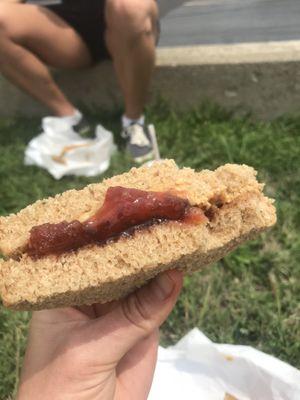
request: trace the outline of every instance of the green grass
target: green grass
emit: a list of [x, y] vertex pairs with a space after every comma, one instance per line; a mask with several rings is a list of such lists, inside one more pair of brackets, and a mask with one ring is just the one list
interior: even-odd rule
[[[252, 345], [300, 368], [300, 125], [300, 115], [282, 118], [271, 123], [253, 123], [249, 118], [236, 119], [226, 112], [211, 106], [202, 107], [179, 115], [170, 110], [167, 104], [161, 102], [148, 111], [149, 119], [155, 123], [159, 137], [162, 157], [175, 158], [178, 164], [197, 168], [213, 168], [226, 162], [246, 163], [255, 167], [259, 172], [259, 178], [267, 182], [266, 193], [275, 198], [278, 212], [278, 224], [274, 229], [240, 248], [217, 264], [186, 278], [183, 292], [174, 311], [163, 327], [161, 341], [165, 345], [175, 342], [191, 328], [197, 325], [214, 341]], [[25, 143], [36, 133], [39, 121], [27, 119], [16, 118], [11, 120], [0, 120], [0, 214], [15, 212], [37, 199], [72, 188], [80, 188], [87, 183], [99, 180], [99, 178], [88, 179], [67, 177], [55, 182], [45, 171], [32, 167], [24, 167], [22, 162]], [[24, 349], [29, 315], [25, 313], [13, 313], [0, 307], [0, 399], [5, 399], [16, 390]], [[98, 113], [90, 111], [90, 118], [102, 121], [105, 126], [118, 133], [119, 115]], [[121, 153], [117, 153], [113, 158], [111, 167], [105, 176], [115, 174], [130, 168], [130, 161]]]

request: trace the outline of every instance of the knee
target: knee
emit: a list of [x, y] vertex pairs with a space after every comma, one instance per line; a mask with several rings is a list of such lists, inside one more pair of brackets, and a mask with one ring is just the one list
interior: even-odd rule
[[156, 22], [158, 18], [158, 8], [155, 0], [107, 0], [106, 13], [106, 20], [108, 28], [109, 29], [118, 31], [125, 35], [130, 35], [140, 33], [145, 33], [155, 32], [156, 28]]
[[9, 29], [8, 30], [10, 15], [9, 8], [9, 4], [1, 3], [0, 4], [0, 37], [2, 37], [9, 34], [8, 33]]

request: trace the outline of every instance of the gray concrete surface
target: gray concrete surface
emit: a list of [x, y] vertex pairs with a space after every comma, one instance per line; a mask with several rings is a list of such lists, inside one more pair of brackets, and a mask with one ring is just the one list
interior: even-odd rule
[[[300, 0], [192, 0], [180, 5], [179, 8], [174, 9], [162, 19], [162, 33], [160, 46], [178, 46], [200, 44], [213, 44], [232, 43], [278, 41], [291, 40], [300, 39]], [[175, 0], [160, 0], [163, 14], [174, 5], [178, 4], [182, 0], [177, 0], [178, 3], [171, 3]]]
[[283, 49], [279, 42], [268, 44], [266, 52], [264, 44], [249, 44], [218, 46], [204, 46], [184, 47], [167, 49], [160, 52], [159, 64], [153, 86], [153, 94], [161, 93], [172, 103], [175, 109], [186, 109], [207, 101], [216, 103], [241, 115], [250, 112], [255, 120], [269, 120], [287, 113], [299, 113], [300, 103], [300, 52], [295, 52], [295, 48], [300, 48], [300, 41], [285, 43]]

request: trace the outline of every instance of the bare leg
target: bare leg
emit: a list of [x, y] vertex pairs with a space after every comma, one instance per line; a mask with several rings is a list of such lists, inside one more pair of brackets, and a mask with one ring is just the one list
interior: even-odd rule
[[26, 4], [0, 4], [0, 71], [8, 80], [45, 105], [57, 116], [64, 116], [73, 114], [75, 109], [53, 80], [45, 64], [60, 68], [77, 68], [88, 66], [91, 62], [91, 57], [88, 48], [78, 34], [62, 20], [50, 11], [44, 8]]
[[107, 45], [112, 57], [115, 69], [125, 101], [125, 113], [128, 118], [136, 119], [140, 117], [143, 112], [152, 75], [155, 63], [155, 45], [157, 33], [157, 24], [158, 12], [156, 2], [152, 0], [107, 0], [106, 7], [106, 18], [107, 26], [106, 39]]

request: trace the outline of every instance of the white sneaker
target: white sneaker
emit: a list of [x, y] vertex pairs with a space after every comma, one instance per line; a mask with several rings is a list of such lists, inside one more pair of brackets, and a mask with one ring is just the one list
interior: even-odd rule
[[121, 133], [121, 137], [125, 138], [127, 140], [126, 149], [130, 155], [136, 163], [143, 163], [154, 158], [153, 145], [149, 131], [147, 126], [138, 124], [139, 123], [133, 123], [128, 127], [123, 129]]

